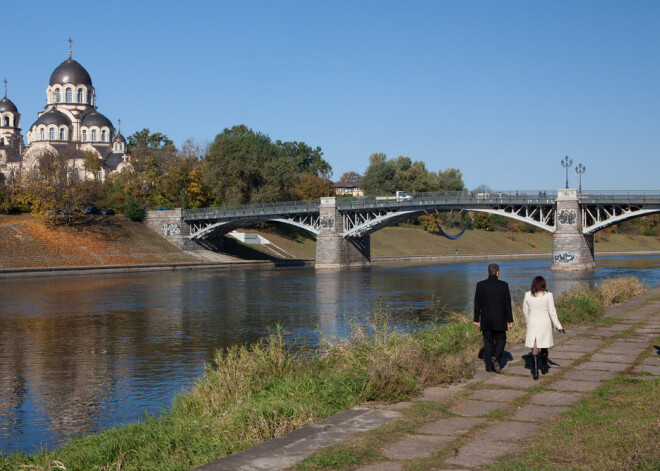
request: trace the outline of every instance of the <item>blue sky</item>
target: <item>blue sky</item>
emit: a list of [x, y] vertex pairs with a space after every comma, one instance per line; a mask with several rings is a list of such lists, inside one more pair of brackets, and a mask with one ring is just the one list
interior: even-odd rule
[[[363, 172], [373, 151], [425, 161], [429, 170], [460, 168], [468, 189], [484, 183], [495, 189], [562, 189], [566, 174], [559, 161], [566, 155], [586, 166], [583, 189], [604, 190], [659, 189], [660, 151], [660, 1], [429, 1], [405, 2], [373, 1], [125, 1], [111, 2], [4, 2], [1, 13], [3, 18], [0, 77], [9, 80], [8, 94], [20, 110], [23, 135], [45, 105], [45, 89], [53, 69], [68, 57], [68, 37], [73, 37], [73, 57], [91, 73], [100, 111], [116, 123], [120, 117], [124, 136], [146, 127], [166, 134], [179, 145], [188, 138], [209, 142], [226, 127], [242, 123], [275, 139], [303, 141], [322, 148], [337, 178], [345, 171]], [[570, 187], [578, 186], [574, 168], [569, 169]]]

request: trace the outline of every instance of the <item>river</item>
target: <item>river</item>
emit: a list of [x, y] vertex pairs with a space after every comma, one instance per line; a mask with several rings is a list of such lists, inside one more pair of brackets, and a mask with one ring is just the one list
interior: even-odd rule
[[[290, 339], [317, 345], [320, 333], [342, 336], [348, 333], [350, 321], [363, 319], [380, 305], [391, 311], [394, 323], [403, 329], [413, 321], [428, 319], [431, 306], [435, 303], [452, 310], [470, 309], [475, 282], [486, 277], [487, 262], [456, 264], [410, 265], [382, 265], [359, 271], [317, 272], [312, 268], [257, 270], [158, 272], [147, 273], [7, 279], [0, 282], [0, 452], [35, 452], [41, 447], [51, 449], [82, 433], [93, 433], [142, 418], [146, 410], [153, 415], [168, 407], [174, 396], [194, 384], [216, 349], [262, 338], [279, 323]], [[533, 276], [540, 274], [547, 278], [550, 289], [557, 294], [579, 281], [594, 282], [610, 277], [634, 274], [648, 286], [660, 285], [660, 256], [598, 258], [595, 272], [552, 273], [549, 259], [500, 262], [502, 279], [509, 282], [513, 296], [527, 290]]]

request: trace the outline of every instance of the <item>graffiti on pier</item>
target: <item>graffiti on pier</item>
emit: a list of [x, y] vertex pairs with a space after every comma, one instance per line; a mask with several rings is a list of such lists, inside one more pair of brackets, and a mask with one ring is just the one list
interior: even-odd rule
[[335, 222], [334, 217], [326, 215], [320, 218], [320, 224], [321, 228], [327, 229], [331, 229], [334, 228], [334, 224]]
[[577, 219], [577, 215], [576, 211], [572, 210], [561, 210], [559, 213], [558, 220], [560, 224], [568, 225], [572, 225], [576, 223]]
[[164, 223], [162, 226], [162, 232], [163, 236], [167, 237], [169, 236], [180, 235], [181, 233], [181, 229], [179, 224], [171, 223]]
[[557, 253], [553, 254], [554, 261], [557, 263], [564, 264], [570, 263], [574, 261], [576, 257], [576, 255], [572, 253], [564, 252], [562, 253]]

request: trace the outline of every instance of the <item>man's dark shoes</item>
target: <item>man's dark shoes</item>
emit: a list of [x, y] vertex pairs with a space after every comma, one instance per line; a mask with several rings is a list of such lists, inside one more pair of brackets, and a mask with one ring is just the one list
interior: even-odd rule
[[501, 368], [499, 364], [499, 363], [495, 357], [492, 357], [493, 369], [496, 373], [501, 373]]

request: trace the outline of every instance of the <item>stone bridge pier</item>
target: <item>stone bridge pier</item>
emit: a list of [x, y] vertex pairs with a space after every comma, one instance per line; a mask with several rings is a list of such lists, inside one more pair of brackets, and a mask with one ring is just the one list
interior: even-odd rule
[[587, 270], [595, 268], [594, 253], [594, 234], [582, 234], [583, 223], [577, 195], [577, 189], [560, 189], [558, 193], [556, 204], [556, 229], [553, 235], [552, 269], [568, 271], [577, 270]]
[[337, 208], [337, 201], [335, 197], [321, 198], [319, 210], [319, 232], [317, 236], [316, 253], [316, 269], [323, 269], [361, 268], [371, 266], [370, 251], [370, 236], [347, 238], [343, 237], [344, 227], [343, 218]]
[[189, 238], [190, 234], [190, 227], [183, 219], [182, 209], [174, 209], [170, 210], [147, 211], [144, 220], [145, 224], [160, 235], [179, 248], [183, 250], [199, 250], [203, 248]]

